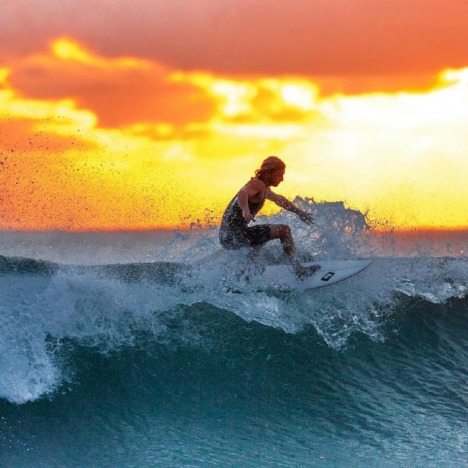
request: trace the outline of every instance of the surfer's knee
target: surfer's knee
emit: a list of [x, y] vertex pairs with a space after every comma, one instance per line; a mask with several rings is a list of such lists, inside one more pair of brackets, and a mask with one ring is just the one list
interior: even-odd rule
[[291, 237], [291, 230], [289, 226], [287, 225], [281, 224], [277, 224], [279, 225], [272, 225], [270, 226], [271, 238], [275, 239], [279, 238], [281, 241], [286, 240]]
[[294, 253], [295, 247], [290, 227], [287, 225], [276, 225], [277, 229], [277, 238], [279, 238], [286, 254], [291, 255]]
[[287, 241], [292, 238], [291, 228], [287, 225], [280, 225], [281, 235], [281, 239]]

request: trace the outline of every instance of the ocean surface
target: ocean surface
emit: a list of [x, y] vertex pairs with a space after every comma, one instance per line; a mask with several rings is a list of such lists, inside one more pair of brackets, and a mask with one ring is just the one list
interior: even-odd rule
[[[459, 467], [468, 464], [468, 232], [443, 232], [381, 233], [369, 227], [363, 214], [338, 204], [296, 199], [317, 218], [311, 228], [289, 213], [280, 213], [268, 218], [258, 216], [258, 222], [285, 222], [291, 225], [302, 260], [373, 259], [373, 263], [362, 273], [342, 283], [303, 293], [260, 289], [254, 280], [245, 281], [248, 251], [223, 251], [218, 244], [216, 227], [186, 231], [82, 233], [0, 233], [0, 467], [314, 467], [383, 467], [434, 466]], [[263, 249], [256, 265], [287, 263], [277, 240]]]

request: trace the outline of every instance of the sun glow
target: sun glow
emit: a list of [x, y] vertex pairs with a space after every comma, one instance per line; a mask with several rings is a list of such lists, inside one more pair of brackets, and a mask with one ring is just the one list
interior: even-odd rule
[[280, 92], [283, 99], [285, 103], [290, 105], [299, 107], [305, 111], [310, 111], [314, 108], [314, 104], [316, 96], [314, 91], [316, 90], [309, 84], [293, 84], [289, 83], [282, 86]]
[[[105, 58], [68, 39], [53, 41], [49, 54], [26, 56], [23, 61], [0, 69], [0, 181], [2, 189], [0, 229], [105, 229], [169, 227], [205, 218], [207, 208], [218, 221], [224, 206], [268, 154], [282, 155], [287, 164], [286, 178], [279, 191], [292, 199], [297, 195], [331, 201], [344, 200], [348, 205], [369, 213], [370, 218], [397, 227], [459, 227], [468, 225], [468, 173], [465, 154], [468, 143], [468, 69], [441, 71], [437, 86], [419, 93], [404, 91], [354, 95], [336, 94], [321, 96], [319, 86], [311, 79], [219, 76], [211, 73], [175, 70], [159, 63], [130, 57]], [[31, 68], [37, 74], [31, 80]]]
[[51, 50], [54, 56], [65, 61], [74, 61], [93, 66], [108, 68], [112, 67], [123, 68], [141, 68], [146, 69], [151, 68], [152, 64], [145, 60], [128, 57], [113, 59], [109, 59], [103, 58], [87, 50], [79, 44], [68, 39], [62, 39], [55, 40], [51, 45]]
[[52, 45], [52, 49], [54, 54], [59, 58], [67, 60], [76, 60], [85, 63], [90, 63], [94, 61], [92, 55], [88, 53], [77, 44], [66, 39], [61, 39], [56, 41]]
[[239, 84], [234, 82], [224, 81], [214, 81], [211, 85], [210, 89], [214, 94], [219, 96], [225, 100], [225, 102], [221, 108], [223, 112], [226, 116], [234, 116], [238, 114], [247, 113], [251, 111], [251, 107], [250, 102], [256, 93], [255, 87], [244, 83]]

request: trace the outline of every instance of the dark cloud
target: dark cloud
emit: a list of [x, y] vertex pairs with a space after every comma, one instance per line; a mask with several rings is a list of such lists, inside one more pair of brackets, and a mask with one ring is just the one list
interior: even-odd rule
[[168, 122], [175, 125], [181, 125], [191, 122], [207, 121], [215, 110], [216, 103], [200, 88], [188, 83], [171, 81], [170, 72], [156, 65], [123, 67], [110, 61], [102, 65], [50, 57], [39, 59], [33, 59], [17, 63], [7, 80], [22, 96], [33, 99], [50, 100], [73, 99], [79, 107], [93, 111], [98, 116], [98, 122], [101, 127], [119, 127], [144, 122]]
[[446, 67], [463, 67], [468, 65], [468, 30], [466, 23], [468, 4], [465, 0], [275, 0], [193, 0], [136, 0], [129, 2], [110, 0], [34, 0], [3, 0], [0, 22], [2, 37], [0, 51], [5, 60], [15, 54], [38, 49], [50, 40], [64, 34], [78, 39], [107, 56], [127, 55], [150, 58], [184, 70], [204, 69], [219, 73], [288, 74], [327, 76], [392, 75], [410, 75], [434, 73]]
[[[31, 55], [17, 61], [10, 71], [7, 82], [19, 97], [30, 99], [55, 102], [66, 99], [72, 99], [78, 108], [92, 111], [96, 115], [101, 128], [121, 128], [132, 133], [158, 140], [178, 139], [189, 140], [206, 137], [210, 132], [203, 126], [215, 116], [230, 123], [245, 123], [262, 121], [283, 122], [298, 122], [311, 117], [311, 112], [285, 102], [276, 88], [270, 89], [268, 84], [258, 81], [248, 86], [255, 87], [255, 91], [245, 99], [246, 109], [239, 108], [237, 113], [232, 115], [222, 110], [233, 96], [213, 94], [210, 90], [210, 76], [177, 73], [154, 62], [138, 60], [106, 59], [93, 54], [68, 41], [61, 41], [53, 47], [59, 54], [65, 50], [70, 56], [58, 56], [52, 53]], [[238, 80], [240, 86], [250, 83]], [[191, 84], [197, 82], [198, 77], [200, 85]]]

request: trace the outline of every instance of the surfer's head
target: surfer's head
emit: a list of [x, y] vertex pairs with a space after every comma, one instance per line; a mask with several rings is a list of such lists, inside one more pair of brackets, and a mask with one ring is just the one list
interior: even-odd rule
[[256, 177], [263, 181], [269, 186], [278, 186], [282, 182], [286, 167], [285, 163], [281, 159], [276, 156], [270, 156], [264, 160], [260, 168], [255, 171]]

